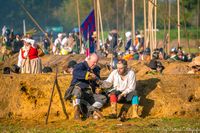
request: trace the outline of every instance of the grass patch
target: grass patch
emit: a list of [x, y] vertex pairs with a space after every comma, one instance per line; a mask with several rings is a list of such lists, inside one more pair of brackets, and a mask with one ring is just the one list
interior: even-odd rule
[[[131, 132], [129, 133], [136, 132], [200, 132], [200, 120], [198, 119], [176, 118], [167, 118], [155, 119], [145, 118], [147, 119], [133, 120], [129, 120], [125, 122], [120, 122], [116, 120], [113, 120], [107, 119], [103, 121], [98, 121], [88, 120], [80, 122], [64, 121], [59, 121], [52, 124], [47, 125], [43, 124], [39, 124], [33, 123], [32, 125], [30, 121], [18, 123], [17, 121], [13, 123], [14, 122], [5, 122], [1, 121], [0, 126], [0, 131], [6, 133], [14, 132], [17, 133], [26, 133], [24, 132], [31, 133], [73, 133], [75, 132], [82, 133], [109, 132]], [[25, 125], [29, 122], [29, 126]]]

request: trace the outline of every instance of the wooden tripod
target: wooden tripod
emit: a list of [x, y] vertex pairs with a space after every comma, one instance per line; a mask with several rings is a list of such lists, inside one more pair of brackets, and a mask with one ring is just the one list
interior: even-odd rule
[[51, 93], [50, 101], [49, 104], [48, 108], [47, 115], [45, 123], [47, 124], [48, 123], [48, 119], [49, 115], [52, 102], [53, 98], [54, 91], [55, 87], [55, 85], [58, 91], [59, 96], [61, 103], [63, 111], [66, 117], [67, 120], [69, 117], [66, 111], [65, 105], [63, 100], [62, 95], [60, 88], [58, 84], [57, 75], [58, 71], [58, 67], [56, 65], [56, 74], [55, 79]]

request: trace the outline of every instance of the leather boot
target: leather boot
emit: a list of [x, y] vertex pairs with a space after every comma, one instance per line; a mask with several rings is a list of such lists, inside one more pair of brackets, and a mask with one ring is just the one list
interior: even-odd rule
[[138, 106], [139, 105], [136, 104], [132, 105], [132, 114], [131, 118], [133, 119], [134, 118], [140, 118], [138, 114]]
[[119, 114], [118, 119], [120, 121], [124, 122], [126, 119], [126, 115], [128, 110], [128, 106], [127, 105], [123, 105]]
[[74, 106], [74, 120], [80, 120], [81, 119], [80, 116], [80, 109], [79, 105], [75, 105], [77, 106]]
[[93, 113], [93, 118], [96, 119], [103, 119], [103, 115], [99, 110], [95, 110]]
[[111, 112], [110, 117], [113, 118], [117, 118], [117, 103], [113, 102], [111, 104]]

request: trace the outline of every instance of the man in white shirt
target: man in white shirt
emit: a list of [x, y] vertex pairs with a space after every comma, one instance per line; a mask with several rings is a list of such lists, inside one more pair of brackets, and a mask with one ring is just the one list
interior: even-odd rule
[[60, 53], [62, 42], [63, 36], [61, 32], [60, 34], [59, 32], [58, 37], [54, 42], [54, 43], [52, 51], [54, 55], [59, 55]]
[[[139, 100], [138, 101], [137, 91], [135, 90], [136, 86], [136, 79], [134, 71], [128, 69], [127, 65], [127, 61], [123, 59], [122, 59], [118, 61], [117, 65], [117, 69], [112, 72], [106, 80], [105, 82], [113, 84], [112, 85], [112, 89], [108, 92], [110, 92], [109, 94], [112, 111], [111, 111], [112, 116], [117, 116], [117, 102], [122, 103], [131, 103], [132, 105], [133, 110], [132, 113], [132, 118], [137, 118], [139, 117], [137, 111]], [[125, 119], [125, 114], [124, 116], [120, 116], [120, 119]], [[125, 113], [127, 112], [123, 112], [122, 115]]]

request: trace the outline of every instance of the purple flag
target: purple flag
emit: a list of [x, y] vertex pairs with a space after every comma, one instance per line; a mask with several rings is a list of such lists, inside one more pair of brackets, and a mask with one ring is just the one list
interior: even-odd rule
[[87, 41], [88, 39], [88, 34], [89, 36], [89, 48], [87, 45], [87, 56], [89, 53], [93, 53], [95, 49], [95, 47], [93, 43], [93, 40], [92, 35], [95, 30], [96, 30], [95, 25], [95, 18], [94, 11], [93, 9], [82, 23], [81, 26], [81, 30], [84, 40]]

